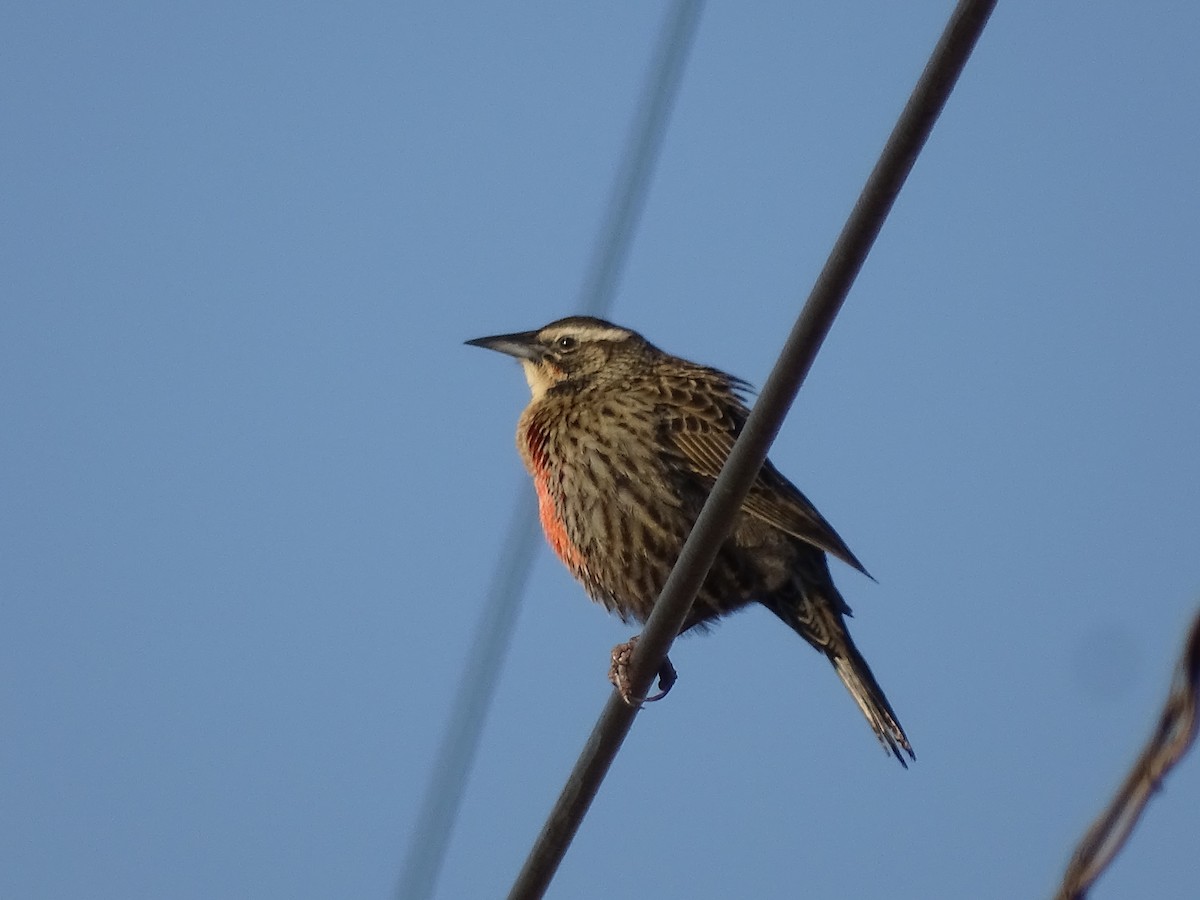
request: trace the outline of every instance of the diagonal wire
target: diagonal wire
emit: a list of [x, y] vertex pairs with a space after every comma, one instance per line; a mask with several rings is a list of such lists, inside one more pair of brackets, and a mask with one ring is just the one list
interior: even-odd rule
[[582, 291], [580, 305], [582, 314], [603, 316], [611, 305], [617, 282], [626, 262], [633, 235], [645, 204], [651, 176], [661, 148], [669, 118], [682, 78], [684, 68], [703, 10], [703, 0], [677, 0], [667, 18], [651, 68], [651, 74], [630, 135], [630, 143], [620, 165], [609, 207]]
[[[538, 540], [533, 492], [524, 489], [519, 495], [488, 595], [474, 636], [448, 722], [415, 823], [396, 894], [402, 900], [426, 900], [433, 895], [481, 736], [503, 661], [515, 627], [520, 600], [529, 577]], [[665, 20], [631, 130], [627, 149], [618, 169], [609, 205], [581, 293], [581, 312], [602, 316], [611, 303], [645, 199], [703, 7], [703, 0], [676, 0]]]
[[[960, 0], [953, 13], [828, 259], [694, 527], [640, 637], [633, 658], [631, 688], [634, 696], [645, 696], [720, 547], [815, 356], [901, 188], [995, 6], [995, 0]], [[543, 896], [637, 713], [614, 690], [509, 894], [510, 900], [534, 900]]]
[[1080, 842], [1065, 873], [1055, 900], [1083, 900], [1092, 885], [1122, 849], [1141, 816], [1151, 796], [1161, 785], [1164, 778], [1190, 748], [1196, 737], [1198, 726], [1198, 694], [1200, 690], [1200, 613], [1194, 619], [1172, 682], [1172, 686], [1157, 726], [1138, 759], [1108, 807], [1092, 825]]

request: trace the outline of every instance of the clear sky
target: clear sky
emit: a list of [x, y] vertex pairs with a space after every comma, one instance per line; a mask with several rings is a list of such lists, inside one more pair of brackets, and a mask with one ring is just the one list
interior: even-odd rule
[[[461, 341], [540, 325], [572, 311], [665, 7], [658, 3], [526, 4], [68, 3], [10, 3], [0, 15], [3, 191], [0, 224], [0, 896], [7, 898], [389, 897], [517, 492], [528, 489], [511, 437], [527, 391], [516, 365]], [[1200, 590], [1200, 184], [1200, 5], [1185, 3], [1001, 3], [772, 451], [880, 582], [836, 566], [857, 636], [919, 755], [907, 773], [884, 754], [829, 666], [765, 611], [749, 611], [672, 652], [681, 679], [670, 699], [642, 714], [550, 892], [559, 898], [1044, 897], [1151, 728]], [[951, 3], [711, 3], [706, 9], [613, 316], [665, 348], [761, 382], [946, 18]], [[631, 631], [596, 608], [549, 553], [541, 549], [445, 868], [439, 898], [497, 897], [507, 890], [609, 692], [607, 652]], [[1186, 759], [1094, 897], [1195, 897], [1200, 762]]]

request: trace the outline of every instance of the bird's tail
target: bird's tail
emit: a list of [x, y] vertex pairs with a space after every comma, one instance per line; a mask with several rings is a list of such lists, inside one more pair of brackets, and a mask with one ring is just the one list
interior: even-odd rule
[[907, 769], [904, 753], [915, 761], [915, 753], [895, 713], [866, 661], [854, 643], [845, 625], [844, 616], [851, 611], [834, 585], [826, 567], [822, 565], [824, 578], [797, 577], [799, 591], [791, 592], [787, 602], [766, 604], [771, 610], [828, 658], [882, 744]]
[[855, 700], [885, 749], [889, 750], [906, 769], [907, 764], [901, 750], [915, 761], [915, 754], [907, 737], [883, 691], [865, 660], [859, 652], [847, 633], [845, 647], [842, 652], [825, 651], [838, 674]]

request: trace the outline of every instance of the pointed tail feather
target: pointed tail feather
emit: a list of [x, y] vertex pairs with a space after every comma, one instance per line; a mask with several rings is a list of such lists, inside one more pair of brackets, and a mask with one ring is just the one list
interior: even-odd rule
[[861, 710], [883, 746], [907, 769], [904, 754], [915, 761], [915, 754], [907, 737], [881, 687], [847, 631], [844, 618], [851, 611], [831, 580], [823, 553], [815, 551], [816, 555], [807, 560], [809, 565], [798, 570], [790, 588], [764, 600], [764, 604], [814, 647], [826, 655]]
[[910, 759], [915, 760], [915, 754], [907, 737], [887, 699], [866, 662], [847, 634], [845, 644], [838, 652], [829, 647], [824, 650], [841, 679], [853, 697], [882, 744], [907, 769], [907, 763], [900, 750], [905, 751]]

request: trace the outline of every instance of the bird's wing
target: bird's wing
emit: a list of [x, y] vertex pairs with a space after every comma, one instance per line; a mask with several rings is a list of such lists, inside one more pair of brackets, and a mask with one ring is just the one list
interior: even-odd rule
[[[716, 401], [710, 392], [691, 393], [687, 403], [679, 403], [679, 394], [669, 408], [663, 409], [668, 440], [685, 458], [688, 469], [710, 484], [715, 481], [729, 454], [745, 419], [746, 411], [740, 404], [733, 408]], [[870, 577], [869, 573], [832, 527], [805, 496], [767, 460], [764, 464], [743, 504], [745, 511], [795, 537], [827, 552]]]

